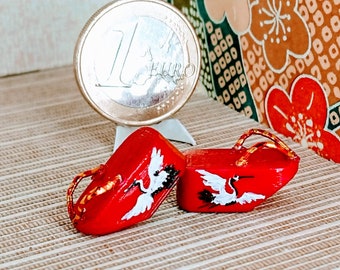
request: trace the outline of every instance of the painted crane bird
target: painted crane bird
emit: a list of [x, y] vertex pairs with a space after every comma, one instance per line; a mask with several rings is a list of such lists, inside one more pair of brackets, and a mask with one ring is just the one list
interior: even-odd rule
[[[238, 203], [242, 205], [254, 201], [258, 199], [265, 199], [265, 195], [258, 194], [251, 192], [244, 192], [239, 198], [238, 192], [234, 185], [235, 182], [240, 180], [243, 177], [237, 176], [232, 177], [227, 180], [223, 178], [216, 174], [211, 173], [205, 170], [195, 170], [200, 174], [202, 179], [205, 186], [209, 187], [216, 192], [211, 192], [207, 189], [202, 190], [204, 191], [199, 192], [199, 196], [200, 200], [217, 205], [225, 205], [225, 206], [234, 204]], [[226, 191], [226, 183], [232, 192], [230, 193]]]
[[175, 169], [173, 165], [167, 165], [163, 167], [163, 161], [164, 157], [161, 153], [160, 149], [156, 150], [155, 146], [152, 151], [151, 156], [150, 162], [148, 168], [148, 175], [150, 179], [149, 187], [145, 187], [142, 179], [135, 180], [132, 184], [126, 191], [127, 192], [137, 185], [142, 193], [137, 199], [136, 203], [132, 209], [123, 216], [122, 220], [127, 220], [144, 212], [150, 210], [154, 201], [154, 196], [158, 193], [165, 189], [170, 189], [177, 180], [178, 179], [179, 171]]

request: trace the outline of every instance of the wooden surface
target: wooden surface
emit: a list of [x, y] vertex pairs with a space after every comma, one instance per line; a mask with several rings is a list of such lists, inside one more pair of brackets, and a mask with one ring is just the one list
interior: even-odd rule
[[[290, 140], [282, 138], [301, 158], [300, 168], [295, 178], [286, 186], [250, 213], [211, 214], [187, 213], [177, 208], [174, 189], [151, 219], [123, 231], [100, 237], [86, 236], [76, 232], [68, 217], [66, 207], [66, 189], [76, 174], [105, 162], [111, 155], [115, 133], [115, 125], [92, 110], [84, 100], [77, 88], [71, 66], [34, 73], [0, 79], [0, 180], [1, 186], [0, 209], [0, 269], [7, 269], [220, 269], [334, 269], [340, 266], [340, 165], [327, 161]], [[201, 148], [224, 147], [230, 148], [244, 131], [261, 125], [208, 98], [203, 91], [198, 88], [192, 98], [176, 115], [187, 128]], [[188, 144], [174, 143], [180, 150], [192, 148]], [[254, 137], [249, 144], [261, 139]]]

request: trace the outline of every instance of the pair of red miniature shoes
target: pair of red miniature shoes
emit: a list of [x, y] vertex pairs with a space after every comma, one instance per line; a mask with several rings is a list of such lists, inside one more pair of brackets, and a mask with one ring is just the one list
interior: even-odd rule
[[[104, 165], [77, 175], [72, 182], [67, 192], [67, 200], [69, 217], [77, 230], [86, 234], [101, 235], [120, 230], [147, 219], [151, 217], [177, 183], [177, 200], [180, 208], [187, 211], [200, 212], [242, 212], [251, 211], [255, 207], [271, 196], [291, 180], [298, 170], [299, 158], [289, 147], [273, 134], [259, 129], [252, 129], [241, 136], [232, 149], [200, 149], [192, 150], [182, 153], [177, 149], [157, 131], [148, 127], [143, 127], [131, 134], [122, 144]], [[267, 137], [270, 141], [257, 143], [248, 149], [243, 146], [244, 141], [253, 134], [257, 134]], [[73, 199], [74, 192], [81, 180], [90, 176], [92, 180], [74, 204]]]

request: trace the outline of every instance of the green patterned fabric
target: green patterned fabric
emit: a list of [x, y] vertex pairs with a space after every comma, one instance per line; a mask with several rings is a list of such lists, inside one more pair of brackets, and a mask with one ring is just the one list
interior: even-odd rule
[[242, 112], [248, 117], [258, 121], [256, 109], [247, 79], [242, 60], [242, 53], [240, 47], [240, 43], [239, 36], [234, 33], [229, 24], [226, 18], [218, 24], [211, 21], [204, 6], [204, 1], [186, 0], [174, 0], [169, 2], [174, 5], [184, 13], [187, 17], [194, 27], [200, 40], [200, 44], [202, 52], [202, 63], [201, 80], [208, 92], [209, 96], [237, 111]]

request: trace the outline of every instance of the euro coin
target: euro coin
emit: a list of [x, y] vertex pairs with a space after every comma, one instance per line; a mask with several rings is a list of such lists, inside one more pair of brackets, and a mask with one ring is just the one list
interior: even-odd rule
[[105, 117], [121, 125], [136, 126], [149, 125], [160, 122], [176, 113], [189, 99], [195, 88], [199, 77], [200, 67], [200, 49], [198, 39], [193, 28], [183, 14], [173, 6], [160, 0], [148, 0], [140, 1], [126, 0], [124, 1], [116, 1], [101, 8], [87, 22], [79, 36], [74, 55], [74, 66], [76, 79], [80, 90], [87, 101], [95, 110]]

